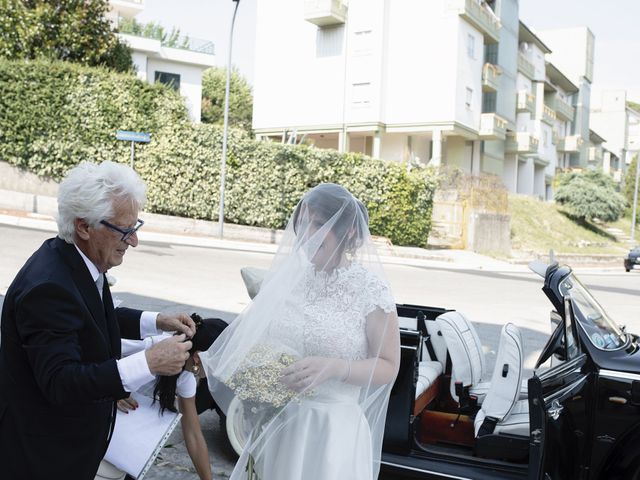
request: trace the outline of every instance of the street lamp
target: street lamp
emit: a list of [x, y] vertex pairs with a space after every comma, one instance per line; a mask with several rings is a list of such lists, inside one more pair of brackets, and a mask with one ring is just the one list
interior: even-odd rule
[[219, 225], [219, 237], [223, 239], [224, 211], [224, 204], [225, 184], [227, 151], [228, 129], [229, 99], [231, 71], [231, 63], [233, 35], [235, 20], [238, 7], [240, 0], [231, 0], [236, 3], [232, 19], [229, 40], [226, 78], [225, 97], [224, 112], [223, 135], [222, 155], [220, 169], [220, 190], [219, 217], [218, 221]]
[[636, 155], [636, 173], [635, 178], [634, 197], [632, 211], [631, 237], [631, 243], [634, 244], [635, 242], [635, 237], [636, 217], [637, 213], [638, 193], [638, 186], [640, 174], [640, 155]]

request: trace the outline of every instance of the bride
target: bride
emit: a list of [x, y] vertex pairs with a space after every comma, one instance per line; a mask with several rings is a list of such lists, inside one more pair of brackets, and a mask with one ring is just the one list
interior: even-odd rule
[[235, 395], [242, 401], [249, 440], [232, 474], [231, 479], [257, 478], [261, 480], [333, 480], [337, 479], [372, 480], [378, 476], [383, 433], [389, 394], [398, 369], [400, 344], [395, 304], [370, 238], [367, 209], [350, 192], [337, 184], [321, 184], [305, 194], [295, 208], [278, 251], [256, 298], [201, 357], [213, 396], [224, 409]]

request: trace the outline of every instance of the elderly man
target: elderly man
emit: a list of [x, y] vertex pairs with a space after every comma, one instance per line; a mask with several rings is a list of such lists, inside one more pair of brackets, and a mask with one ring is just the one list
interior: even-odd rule
[[[115, 309], [105, 275], [108, 269], [121, 264], [128, 248], [138, 246], [137, 231], [143, 223], [137, 216], [145, 201], [145, 184], [131, 168], [110, 161], [101, 164], [83, 163], [70, 171], [60, 186], [58, 198], [58, 236], [48, 240], [34, 253], [19, 272], [6, 293], [2, 312], [0, 346], [0, 477], [10, 479], [93, 479], [108, 445], [115, 421], [115, 402], [154, 378], [154, 374], [171, 375], [180, 372], [188, 355], [195, 326], [187, 315], [166, 315], [123, 308]], [[121, 338], [139, 339], [156, 333], [160, 330], [182, 332], [140, 353], [120, 360]]]

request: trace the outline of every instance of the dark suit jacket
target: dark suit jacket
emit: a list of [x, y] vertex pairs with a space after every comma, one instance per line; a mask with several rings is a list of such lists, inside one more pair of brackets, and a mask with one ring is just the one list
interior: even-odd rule
[[120, 355], [120, 338], [140, 338], [140, 311], [128, 309], [115, 309], [106, 280], [102, 301], [85, 263], [74, 246], [56, 237], [45, 242], [24, 265], [7, 291], [2, 309], [0, 347], [0, 477], [10, 479], [71, 479], [86, 480], [93, 479], [107, 446], [112, 424], [115, 418], [114, 401], [127, 395], [122, 385], [116, 363]]

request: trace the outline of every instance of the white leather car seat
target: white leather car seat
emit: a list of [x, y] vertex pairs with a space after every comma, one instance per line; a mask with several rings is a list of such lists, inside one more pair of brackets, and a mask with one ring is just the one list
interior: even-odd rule
[[455, 382], [462, 382], [462, 386], [470, 386], [469, 394], [478, 397], [478, 404], [481, 404], [489, 389], [490, 384], [485, 380], [485, 355], [479, 338], [473, 325], [461, 312], [452, 311], [439, 315], [436, 320], [437, 327], [445, 342], [451, 361], [451, 395], [454, 400], [459, 400], [455, 390]]
[[[496, 362], [491, 381], [491, 386], [474, 421], [475, 436], [486, 433], [505, 433], [524, 436], [529, 436], [528, 400], [519, 400], [523, 372], [524, 354], [520, 330], [514, 324], [508, 323], [502, 327]], [[488, 424], [480, 431], [486, 419]]]
[[[418, 367], [418, 375], [415, 396], [416, 399], [431, 387], [444, 370], [444, 363], [438, 360], [440, 358], [431, 359], [426, 351], [428, 349], [422, 348], [422, 357], [419, 362]], [[412, 317], [398, 317], [399, 324], [400, 328], [411, 330], [418, 330], [417, 323], [417, 319]], [[441, 355], [446, 361], [446, 345], [441, 341], [438, 347], [434, 347], [436, 355]], [[433, 335], [429, 328], [433, 328], [432, 324], [436, 323], [432, 321], [426, 321], [429, 334]]]

